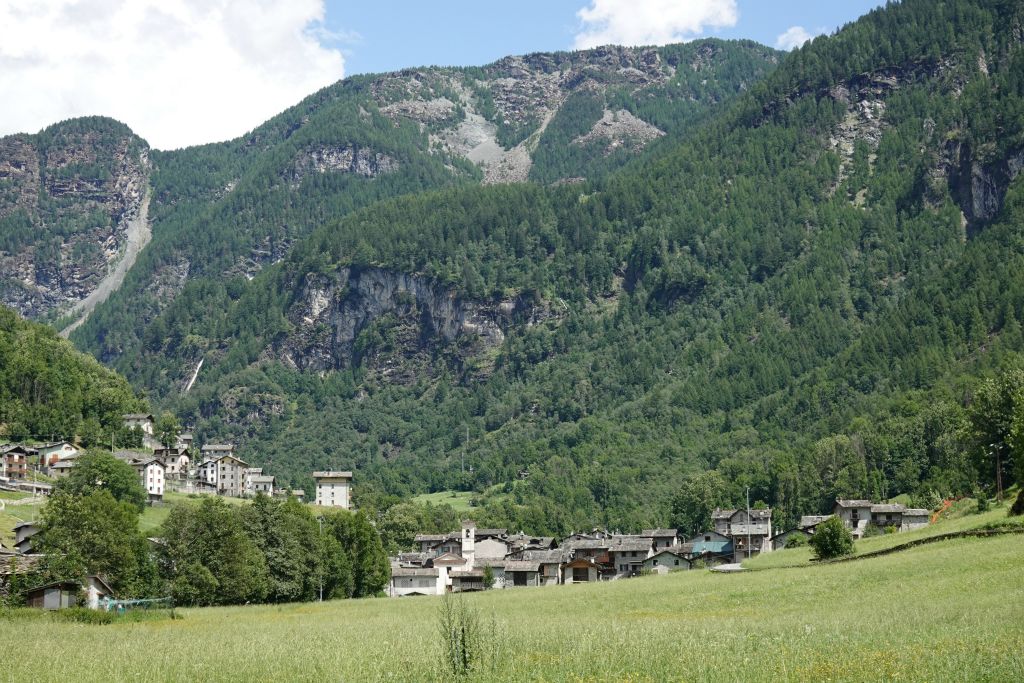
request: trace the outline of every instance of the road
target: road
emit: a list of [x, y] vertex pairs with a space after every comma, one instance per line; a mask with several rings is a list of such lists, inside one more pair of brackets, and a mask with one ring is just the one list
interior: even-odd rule
[[151, 239], [151, 231], [148, 219], [150, 192], [147, 188], [135, 219], [129, 221], [127, 228], [127, 244], [124, 255], [114, 268], [86, 298], [76, 304], [68, 311], [68, 315], [77, 315], [76, 320], [61, 331], [60, 336], [66, 338], [87, 319], [94, 309], [120, 287], [127, 273], [136, 262], [138, 255]]

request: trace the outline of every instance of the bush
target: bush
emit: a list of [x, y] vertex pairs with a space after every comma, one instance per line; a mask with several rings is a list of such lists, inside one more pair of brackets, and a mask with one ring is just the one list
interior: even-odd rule
[[807, 546], [809, 542], [807, 536], [802, 533], [793, 533], [786, 541], [784, 547], [786, 549], [798, 548]]
[[853, 538], [850, 532], [839, 518], [832, 517], [819, 524], [809, 542], [818, 560], [826, 560], [852, 554], [854, 550]]
[[1013, 516], [1024, 515], [1024, 487], [1022, 487], [1008, 513], [1009, 516]]

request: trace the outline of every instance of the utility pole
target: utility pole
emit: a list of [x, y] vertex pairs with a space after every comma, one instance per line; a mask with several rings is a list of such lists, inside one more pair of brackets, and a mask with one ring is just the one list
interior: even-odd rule
[[997, 496], [996, 494], [997, 501], [1002, 501], [1003, 496], [1003, 492], [1001, 470], [1000, 452], [1002, 445], [1001, 443], [995, 443], [991, 444], [993, 448], [996, 464], [996, 476]]
[[749, 485], [746, 489], [746, 497], [747, 519], [747, 559], [750, 559], [751, 553], [751, 533], [750, 529], [751, 523], [750, 507], [749, 494]]
[[464, 475], [465, 471], [465, 460], [466, 448], [468, 447], [469, 435], [469, 428], [467, 424], [466, 429], [466, 439], [464, 443], [462, 448], [461, 461], [461, 471]]
[[323, 515], [318, 516], [320, 543], [320, 553], [321, 555], [319, 569], [319, 602], [323, 602], [323, 543], [322, 539]]

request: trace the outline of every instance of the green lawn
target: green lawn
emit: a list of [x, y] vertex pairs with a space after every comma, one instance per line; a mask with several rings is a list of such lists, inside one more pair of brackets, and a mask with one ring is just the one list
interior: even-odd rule
[[[1007, 511], [1012, 500], [1008, 498], [1001, 504], [995, 505], [987, 512], [971, 514], [964, 514], [963, 509], [954, 509], [954, 514], [926, 527], [906, 532], [868, 537], [855, 542], [855, 554], [859, 555], [889, 548], [911, 541], [922, 538], [977, 528], [990, 524], [1004, 523], [1011, 524], [1024, 524], [1021, 518], [1007, 518]], [[803, 547], [777, 551], [757, 556], [743, 562], [743, 566], [752, 569], [762, 569], [799, 566], [806, 566], [811, 564], [812, 553], [809, 547]], [[973, 504], [968, 507], [974, 508]]]
[[[694, 571], [590, 585], [495, 591], [466, 597], [487, 624], [489, 657], [475, 679], [506, 681], [659, 681], [666, 680], [727, 681], [1024, 680], [1024, 540], [1017, 535], [985, 539], [957, 539], [861, 562], [726, 575]], [[286, 605], [181, 610], [184, 619], [99, 626], [67, 623], [48, 615], [16, 615], [20, 642], [48, 642], [47, 666], [40, 668], [38, 654], [30, 648], [10, 648], [5, 656], [4, 677], [8, 680], [145, 681], [447, 680], [439, 666], [438, 598], [424, 597]]]
[[470, 500], [481, 495], [473, 492], [449, 491], [442, 491], [438, 492], [416, 495], [412, 500], [421, 503], [429, 503], [433, 505], [447, 504], [457, 511], [468, 511], [472, 509], [470, 505]]

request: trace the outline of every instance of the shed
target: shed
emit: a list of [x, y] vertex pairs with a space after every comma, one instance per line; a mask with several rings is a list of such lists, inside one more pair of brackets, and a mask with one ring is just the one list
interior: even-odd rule
[[26, 601], [29, 607], [53, 610], [78, 606], [84, 601], [84, 606], [90, 609], [98, 609], [101, 598], [114, 598], [114, 592], [106, 581], [96, 575], [86, 576], [84, 582], [73, 580], [57, 581], [25, 591]]

